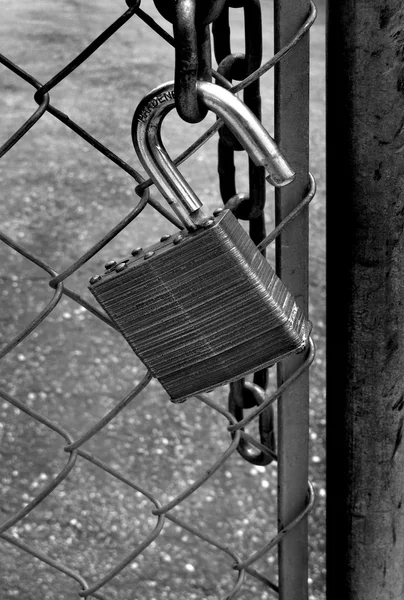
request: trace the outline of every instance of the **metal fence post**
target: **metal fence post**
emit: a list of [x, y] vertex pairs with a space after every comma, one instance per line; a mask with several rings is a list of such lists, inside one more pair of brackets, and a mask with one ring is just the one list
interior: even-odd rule
[[328, 372], [327, 493], [328, 599], [383, 600], [402, 599], [404, 592], [404, 531], [403, 492], [404, 454], [402, 440], [404, 417], [404, 116], [404, 9], [401, 0], [377, 0], [373, 2], [340, 0], [328, 2], [327, 110], [328, 258], [327, 273], [328, 311]]
[[[308, 185], [309, 151], [309, 37], [307, 34], [292, 51], [275, 68], [275, 137], [297, 174], [296, 181], [276, 193], [276, 217], [278, 223], [296, 206], [304, 195]], [[304, 507], [307, 495], [308, 465], [308, 420], [309, 378], [307, 370], [283, 395], [278, 407], [279, 425], [278, 441], [279, 486], [278, 522], [280, 527], [291, 521]], [[294, 295], [301, 308], [307, 313], [308, 305], [308, 213], [304, 210], [282, 233], [277, 242], [277, 270], [281, 278]], [[308, 560], [307, 519], [303, 519], [281, 542], [279, 548], [279, 584], [281, 600], [304, 600], [307, 596]], [[309, 0], [278, 0], [275, 4], [275, 52], [284, 46], [293, 36], [306, 19], [309, 11]], [[278, 370], [279, 382], [284, 381], [303, 363], [304, 357], [298, 356], [283, 362]]]

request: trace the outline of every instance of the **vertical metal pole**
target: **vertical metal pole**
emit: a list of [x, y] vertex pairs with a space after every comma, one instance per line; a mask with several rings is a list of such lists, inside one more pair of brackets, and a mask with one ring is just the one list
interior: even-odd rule
[[327, 107], [328, 261], [327, 271], [328, 301], [328, 361], [327, 502], [327, 566], [328, 600], [402, 600], [404, 595], [404, 449], [402, 444], [404, 416], [404, 10], [402, 0], [330, 0], [328, 7]]
[[[297, 174], [295, 182], [276, 192], [276, 218], [278, 223], [299, 203], [306, 193], [308, 184], [309, 138], [309, 38], [307, 34], [300, 42], [277, 66], [275, 72], [275, 136], [282, 150]], [[306, 371], [283, 395], [278, 404], [278, 479], [279, 483], [278, 506], [278, 518], [279, 528], [291, 521], [304, 509], [307, 500], [308, 456], [309, 375]], [[300, 307], [307, 313], [308, 307], [308, 214], [306, 210], [285, 229], [277, 242], [277, 272], [296, 299]], [[289, 532], [279, 546], [279, 583], [281, 600], [303, 600], [307, 598], [308, 560], [308, 544], [307, 519], [303, 519], [294, 529]], [[307, 17], [309, 10], [309, 0], [276, 0], [275, 5], [275, 52], [292, 39]], [[304, 359], [302, 355], [283, 361], [278, 370], [278, 379], [281, 383], [299, 367]]]

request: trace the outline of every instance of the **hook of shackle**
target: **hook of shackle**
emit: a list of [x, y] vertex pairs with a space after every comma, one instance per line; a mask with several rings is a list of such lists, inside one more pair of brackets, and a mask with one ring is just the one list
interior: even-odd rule
[[[139, 159], [146, 171], [187, 229], [195, 229], [202, 224], [206, 217], [202, 210], [202, 203], [180, 172], [165, 150], [161, 137], [161, 127], [165, 116], [175, 107], [174, 82], [169, 82], [156, 87], [142, 99], [135, 112], [132, 123], [132, 137], [135, 149]], [[265, 168], [268, 174], [266, 178], [272, 185], [279, 187], [287, 185], [295, 178], [295, 174], [285, 159], [274, 141], [256, 117], [244, 103], [226, 89], [208, 82], [200, 81], [197, 85], [198, 98], [203, 103], [222, 120], [240, 142], [254, 163]]]

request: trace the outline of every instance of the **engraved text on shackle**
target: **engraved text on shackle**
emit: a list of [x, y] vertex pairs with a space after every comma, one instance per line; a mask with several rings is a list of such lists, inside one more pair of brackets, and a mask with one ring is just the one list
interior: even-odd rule
[[145, 122], [148, 116], [158, 105], [168, 101], [172, 101], [174, 98], [174, 91], [168, 91], [170, 92], [165, 92], [158, 96], [157, 96], [150, 101], [141, 112], [138, 117], [138, 121]]

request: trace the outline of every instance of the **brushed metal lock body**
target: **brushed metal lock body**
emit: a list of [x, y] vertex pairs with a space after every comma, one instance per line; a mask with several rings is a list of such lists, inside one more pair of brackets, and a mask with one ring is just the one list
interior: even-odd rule
[[[165, 84], [149, 93], [139, 105], [134, 115], [132, 133], [136, 150], [144, 167], [184, 224], [184, 230], [174, 236], [165, 236], [157, 243], [143, 250], [138, 249], [125, 259], [107, 264], [106, 274], [90, 279], [90, 290], [135, 352], [166, 390], [173, 402], [179, 402], [196, 393], [206, 391], [274, 363], [295, 352], [303, 350], [308, 342], [311, 326], [282, 282], [231, 212], [227, 210], [215, 211], [213, 218], [203, 214], [202, 204], [167, 155], [160, 136], [161, 120], [174, 106], [173, 84]], [[271, 138], [244, 104], [223, 88], [204, 82], [198, 85], [202, 100], [237, 134], [252, 158], [266, 166], [273, 185], [285, 185], [295, 176]], [[239, 114], [247, 121], [247, 125], [240, 126]], [[241, 136], [245, 128], [249, 135]]]
[[147, 248], [135, 257], [130, 257], [121, 271], [109, 271], [91, 286], [91, 291], [138, 356], [157, 378], [173, 400], [178, 402], [195, 393], [208, 390], [271, 364], [294, 352], [304, 349], [309, 335], [308, 323], [289, 292], [230, 211], [225, 210], [213, 218], [209, 227], [183, 233], [180, 242], [176, 236]]

